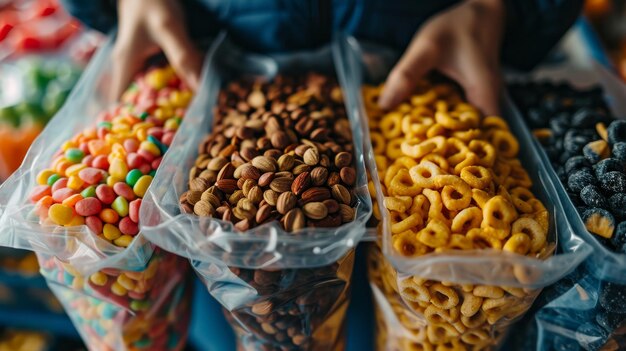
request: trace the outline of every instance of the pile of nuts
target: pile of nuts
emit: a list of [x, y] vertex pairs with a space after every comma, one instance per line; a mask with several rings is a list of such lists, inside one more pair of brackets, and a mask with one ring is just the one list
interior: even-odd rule
[[[381, 111], [376, 104], [382, 87], [365, 87], [364, 94], [374, 155], [384, 199], [375, 199], [374, 184], [370, 183], [370, 192], [375, 201], [380, 201], [389, 214], [391, 247], [400, 255], [410, 257], [455, 250], [491, 249], [544, 259], [552, 254], [555, 245], [548, 243], [549, 213], [530, 190], [532, 181], [518, 159], [519, 144], [504, 120], [495, 116], [483, 117], [476, 108], [463, 101], [458, 91], [449, 84], [434, 84], [424, 81], [419, 83], [416, 94], [392, 111]], [[405, 348], [491, 349], [508, 323], [522, 314], [530, 306], [538, 291], [511, 287], [475, 285], [424, 279], [417, 274], [401, 278], [389, 264], [384, 270], [379, 262], [384, 257], [380, 256], [370, 268], [371, 278], [383, 292], [389, 302], [400, 301], [395, 312], [406, 310], [420, 319], [408, 321], [398, 317], [410, 332]], [[522, 269], [512, 269], [512, 275], [520, 282], [529, 283], [527, 274]], [[374, 215], [379, 221], [383, 218], [375, 205]]]
[[[214, 129], [199, 146], [199, 155], [189, 175], [189, 190], [180, 197], [181, 211], [203, 217], [211, 217], [234, 223], [235, 229], [242, 232], [276, 220], [285, 231], [294, 233], [307, 227], [332, 228], [353, 221], [358, 200], [353, 191], [356, 181], [351, 130], [338, 83], [329, 77], [312, 73], [304, 76], [277, 76], [270, 83], [259, 80], [241, 80], [230, 83], [220, 93], [215, 111]], [[247, 267], [228, 267], [237, 279], [228, 281], [227, 291], [243, 287], [248, 291], [253, 288], [245, 303], [232, 308], [225, 313], [238, 335], [239, 350], [312, 350], [341, 348], [344, 318], [348, 303], [347, 297], [354, 260], [354, 249], [340, 260], [324, 267], [293, 269], [251, 269]]]
[[294, 232], [307, 227], [337, 227], [354, 219], [356, 198], [351, 191], [356, 181], [356, 172], [353, 165], [351, 128], [347, 119], [340, 89], [337, 84], [325, 76], [311, 74], [301, 78], [278, 76], [271, 84], [258, 81], [236, 81], [221, 92], [215, 112], [215, 128], [199, 146], [199, 155], [189, 175], [189, 190], [182, 195], [180, 200], [183, 211], [203, 217], [210, 216], [235, 223], [235, 228], [243, 231], [277, 219], [285, 231]]

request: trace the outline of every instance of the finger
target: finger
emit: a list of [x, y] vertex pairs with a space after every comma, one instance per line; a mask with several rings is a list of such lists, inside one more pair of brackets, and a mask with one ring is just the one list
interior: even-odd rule
[[466, 55], [459, 62], [459, 72], [456, 74], [458, 82], [464, 89], [468, 101], [480, 110], [487, 115], [499, 115], [500, 111], [499, 106], [499, 100], [501, 88], [501, 80], [499, 68], [493, 61], [485, 58], [481, 51], [474, 47], [465, 49]]
[[[198, 89], [200, 75], [202, 67], [202, 57], [199, 51], [198, 51], [189, 37], [184, 26], [184, 22], [170, 17], [170, 15], [166, 15], [166, 18], [162, 19], [166, 24], [159, 23], [158, 34], [152, 37], [162, 49], [169, 62], [179, 77], [194, 91]], [[154, 29], [151, 33], [157, 33]]]
[[391, 72], [387, 79], [379, 100], [380, 107], [384, 109], [389, 109], [394, 107], [409, 96], [413, 91], [419, 79], [431, 70], [436, 64], [438, 52], [437, 44], [432, 41], [429, 37], [418, 34], [403, 56]]
[[141, 68], [143, 64], [144, 58], [133, 53], [132, 49], [124, 44], [117, 41], [113, 51], [112, 63], [113, 62], [117, 63], [113, 65], [111, 83], [109, 91], [109, 101], [116, 101], [122, 94], [132, 80], [134, 76]]

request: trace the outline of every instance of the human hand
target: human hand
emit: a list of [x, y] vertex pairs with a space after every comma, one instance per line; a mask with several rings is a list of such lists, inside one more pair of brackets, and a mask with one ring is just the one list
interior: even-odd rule
[[403, 56], [391, 72], [387, 80], [379, 101], [380, 106], [385, 109], [390, 109], [408, 97], [413, 91], [419, 79], [432, 70], [437, 70], [459, 83], [464, 90], [469, 102], [475, 105], [484, 113], [495, 114], [499, 112], [498, 101], [501, 84], [499, 60], [501, 43], [505, 27], [504, 23], [505, 11], [503, 0], [467, 0], [433, 17], [424, 24], [416, 34]]
[[114, 67], [112, 76], [111, 93], [113, 98], [118, 98], [122, 93], [138, 71], [143, 67], [146, 59], [162, 50], [167, 58], [169, 63], [182, 80], [193, 90], [197, 89], [202, 63], [202, 57], [200, 53], [194, 46], [186, 30], [183, 11], [178, 0], [118, 0], [118, 32], [113, 51]]

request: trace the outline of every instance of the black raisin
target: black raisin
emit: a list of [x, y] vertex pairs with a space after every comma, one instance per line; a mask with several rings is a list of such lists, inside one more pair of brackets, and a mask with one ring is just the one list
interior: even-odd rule
[[590, 185], [594, 185], [598, 182], [595, 177], [591, 172], [590, 168], [583, 168], [569, 175], [568, 182], [568, 186], [571, 191], [578, 193], [586, 186], [592, 184]]
[[564, 168], [566, 173], [569, 174], [573, 172], [582, 168], [591, 166], [591, 165], [587, 159], [583, 156], [578, 155], [580, 156], [574, 156], [569, 158], [565, 163]]
[[599, 302], [602, 307], [606, 310], [611, 311], [615, 313], [626, 314], [626, 303], [623, 302], [626, 301], [626, 286], [610, 282], [603, 282], [599, 295]]
[[614, 158], [607, 158], [600, 161], [593, 166], [594, 171], [597, 178], [601, 178], [605, 174], [612, 171], [623, 171], [624, 167], [622, 166], [621, 162]]
[[626, 142], [618, 142], [613, 144], [612, 153], [612, 157], [613, 157], [623, 163], [626, 163]]
[[606, 198], [602, 194], [598, 188], [594, 185], [587, 185], [581, 190], [580, 195], [581, 200], [588, 206], [590, 207], [609, 208], [608, 202]]
[[626, 193], [626, 174], [618, 171], [611, 171], [604, 174], [600, 179], [599, 177], [602, 187], [603, 191], [607, 192], [620, 193]]
[[607, 127], [608, 141], [611, 145], [620, 142], [626, 142], [626, 120], [618, 120], [613, 122]]
[[626, 220], [626, 193], [616, 193], [609, 198], [608, 202], [609, 208], [615, 217], [620, 220]]

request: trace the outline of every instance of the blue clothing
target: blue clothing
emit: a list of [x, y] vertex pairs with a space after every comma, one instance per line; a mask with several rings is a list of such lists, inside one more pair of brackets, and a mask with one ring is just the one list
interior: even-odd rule
[[[353, 35], [358, 38], [383, 44], [401, 50], [405, 49], [422, 23], [431, 16], [455, 4], [458, 0], [421, 1], [417, 0], [182, 0], [185, 9], [187, 26], [192, 37], [199, 39], [214, 35], [221, 29], [227, 29], [235, 42], [250, 50], [260, 52], [281, 52], [318, 47], [331, 39], [333, 32], [340, 31]], [[502, 53], [503, 62], [516, 68], [529, 69], [540, 61], [549, 51], [576, 19], [582, 7], [583, 0], [504, 0], [507, 10], [507, 26]], [[105, 33], [115, 26], [116, 19], [115, 0], [62, 0], [69, 12], [87, 25]]]

